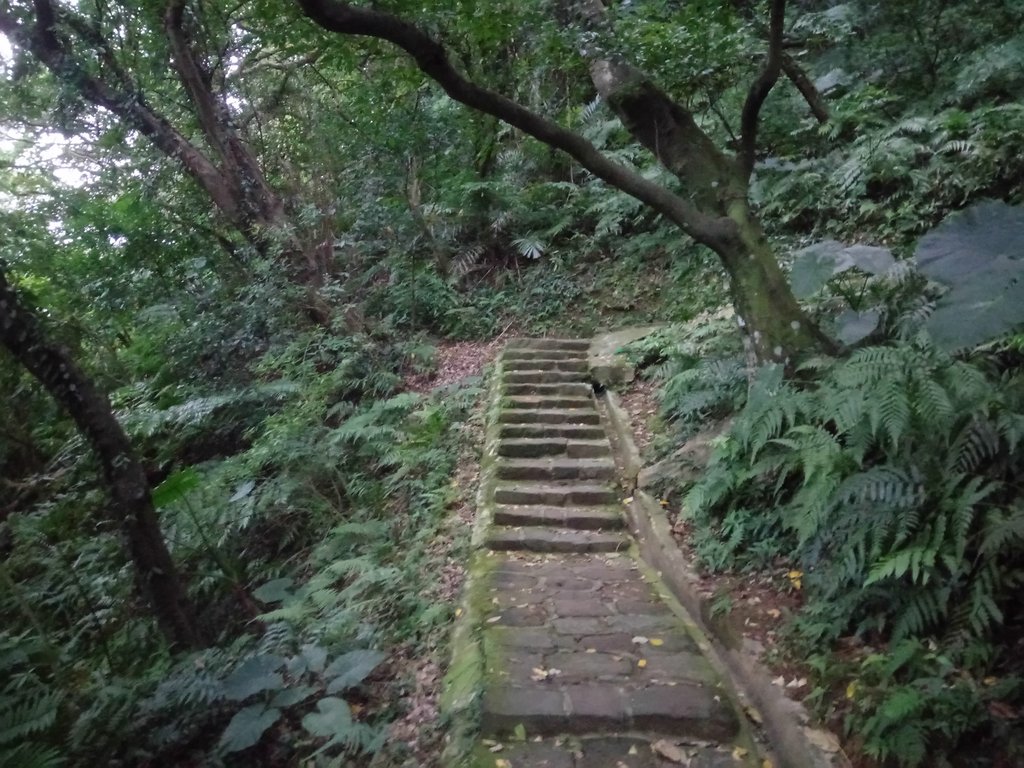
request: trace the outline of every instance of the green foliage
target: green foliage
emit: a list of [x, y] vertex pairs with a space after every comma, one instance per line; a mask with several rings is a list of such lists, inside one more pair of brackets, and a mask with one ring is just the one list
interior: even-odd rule
[[61, 751], [46, 742], [54, 733], [62, 700], [61, 693], [53, 689], [32, 668], [33, 656], [44, 655], [47, 649], [26, 635], [12, 636], [0, 632], [0, 674], [5, 681], [0, 691], [0, 764], [30, 768], [49, 768], [63, 765], [65, 761]]
[[661, 417], [672, 429], [659, 437], [660, 450], [664, 450], [691, 435], [707, 423], [727, 416], [742, 406], [747, 390], [747, 367], [741, 348], [739, 332], [731, 313], [721, 311], [717, 316], [701, 315], [686, 324], [669, 326], [630, 344], [624, 351], [633, 364], [641, 369], [645, 377], [660, 383], [659, 393]]
[[[1015, 597], [1024, 579], [1021, 530], [1022, 500], [1017, 480], [1024, 462], [1024, 378], [1017, 367], [1000, 372], [995, 359], [957, 360], [923, 342], [861, 349], [845, 361], [816, 361], [817, 378], [810, 383], [784, 382], [777, 368], [761, 371], [730, 433], [716, 451], [706, 474], [688, 494], [686, 506], [696, 525], [696, 547], [708, 568], [765, 567], [784, 556], [801, 572], [808, 603], [794, 624], [799, 641], [820, 649], [850, 632], [866, 638], [890, 637], [897, 643], [940, 637], [954, 664], [967, 665], [980, 675], [992, 661], [992, 642], [998, 627], [1020, 616]], [[878, 757], [897, 756], [907, 765], [922, 765], [924, 744], [941, 732], [951, 745], [982, 721], [977, 696], [964, 698], [959, 683], [934, 701], [926, 692], [943, 688], [923, 661], [892, 678], [893, 690], [865, 694], [847, 722], [851, 729], [868, 734], [867, 750]], [[979, 645], [987, 649], [984, 662], [971, 662], [962, 649]], [[878, 686], [877, 670], [864, 668], [865, 685]]]
[[[1014, 631], [1024, 517], [1013, 475], [1020, 470], [1020, 337], [1000, 338], [982, 358], [953, 359], [919, 341], [917, 332], [949, 302], [958, 321], [967, 303], [991, 299], [989, 285], [944, 300], [900, 259], [890, 270], [871, 269], [863, 249], [797, 259], [810, 305], [850, 345], [899, 336], [899, 346], [866, 349], [849, 360], [809, 362], [795, 384], [766, 371], [748, 395], [749, 370], [731, 320], [700, 315], [725, 301], [725, 274], [709, 255], [640, 204], [520, 133], [455, 105], [386, 45], [317, 37], [291, 2], [189, 5], [204, 67], [288, 213], [285, 234], [335, 252], [320, 293], [335, 311], [330, 328], [309, 328], [304, 287], [289, 280], [295, 264], [262, 257], [182, 174], [138, 136], [20, 55], [6, 64], [0, 103], [12, 146], [3, 150], [3, 258], [58, 338], [108, 392], [149, 473], [165, 534], [214, 646], [196, 655], [174, 656], [164, 647], [134, 588], [93, 461], [71, 424], [22, 372], [0, 359], [0, 395], [9, 407], [0, 430], [0, 557], [16, 589], [0, 591], [1, 637], [0, 762], [15, 764], [265, 764], [372, 760], [404, 693], [401, 669], [375, 668], [379, 653], [426, 654], [441, 646], [451, 608], [434, 594], [455, 456], [475, 385], [425, 396], [403, 392], [403, 381], [430, 371], [435, 353], [423, 332], [447, 338], [491, 338], [504, 331], [579, 333], [634, 323], [684, 322], [633, 347], [648, 376], [661, 382], [665, 453], [706, 424], [746, 405], [706, 479], [694, 492], [700, 552], [717, 569], [794, 558], [812, 599], [798, 621], [799, 635], [819, 648], [851, 630], [879, 646], [850, 673], [860, 681], [850, 722], [878, 758], [916, 760], [923, 738], [945, 749], [964, 734], [991, 727], [984, 708], [1020, 694], [975, 679], [1006, 668], [995, 633]], [[949, 213], [985, 197], [1020, 203], [1024, 133], [1018, 0], [914, 0], [907, 2], [789, 3], [786, 48], [825, 93], [832, 119], [819, 127], [784, 77], [765, 104], [752, 198], [769, 230], [795, 249], [829, 238], [885, 244], [898, 256]], [[581, 49], [596, 46], [647, 68], [721, 146], [736, 148], [736, 118], [764, 53], [765, 6], [712, 1], [624, 3], [608, 8], [609, 30], [581, 31], [539, 3], [419, 5], [401, 0], [389, 5], [445, 39], [470, 77], [576, 129], [613, 159], [672, 190], [678, 184], [593, 95]], [[93, 71], [123, 71], [185, 136], [197, 135], [197, 118], [168, 67], [158, 8], [116, 3], [76, 6], [110, 42]], [[95, 41], [65, 27], [83, 57]], [[972, 313], [955, 330], [980, 329]]]
[[[826, 655], [815, 656], [810, 663], [826, 680], [845, 685], [845, 693], [837, 697], [847, 703], [851, 711], [846, 724], [847, 730], [862, 740], [864, 752], [884, 764], [912, 768], [924, 765], [958, 765], [956, 745], [967, 737], [983, 732], [989, 721], [987, 709], [1019, 696], [1021, 681], [1017, 677], [973, 679], [965, 674], [956, 662], [967, 655], [960, 649], [938, 650], [934, 643], [915, 639], [906, 639], [894, 643], [885, 651], [868, 650], [853, 660], [841, 661]], [[835, 701], [829, 703], [825, 688], [818, 688], [815, 695], [821, 705], [836, 709]], [[971, 759], [969, 750], [961, 758]]]

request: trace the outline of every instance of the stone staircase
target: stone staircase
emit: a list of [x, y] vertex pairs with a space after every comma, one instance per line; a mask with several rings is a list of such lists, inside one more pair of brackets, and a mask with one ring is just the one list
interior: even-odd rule
[[[507, 349], [502, 357], [505, 383], [499, 419], [501, 426], [496, 475], [494, 526], [487, 536], [487, 546], [496, 551], [524, 550], [531, 552], [605, 552], [625, 549], [630, 544], [617, 509], [613, 485], [616, 470], [610, 446], [594, 404], [593, 392], [587, 380], [586, 340], [528, 340]], [[564, 375], [564, 380], [549, 382], [552, 374]]]
[[488, 510], [486, 591], [489, 601], [477, 616], [483, 636], [484, 680], [481, 713], [481, 739], [473, 758], [473, 766], [522, 768], [637, 768], [680, 764], [651, 749], [660, 738], [677, 742], [692, 767], [750, 765], [746, 738], [730, 696], [699, 646], [680, 607], [666, 600], [656, 580], [645, 573], [622, 519], [615, 461], [587, 375], [587, 340], [521, 338], [504, 351], [493, 489], [483, 501]]

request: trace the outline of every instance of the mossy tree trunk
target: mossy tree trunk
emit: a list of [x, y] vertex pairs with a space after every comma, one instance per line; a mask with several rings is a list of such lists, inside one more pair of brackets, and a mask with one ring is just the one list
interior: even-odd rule
[[138, 588], [150, 605], [160, 627], [173, 647], [192, 648], [201, 645], [195, 617], [186, 595], [185, 588], [163, 538], [144, 470], [123, 430], [114, 415], [108, 399], [73, 360], [67, 350], [50, 342], [32, 311], [21, 302], [0, 265], [0, 347], [6, 348], [16, 361], [26, 368], [70, 415], [100, 461], [110, 498], [110, 517], [122, 530], [133, 566]]
[[695, 234], [696, 240], [716, 252], [729, 275], [732, 298], [739, 322], [747, 336], [753, 357], [760, 362], [790, 363], [798, 353], [811, 350], [833, 351], [834, 345], [799, 306], [766, 236], [748, 201], [749, 155], [733, 157], [722, 152], [698, 126], [692, 115], [654, 84], [644, 73], [623, 62], [599, 59], [591, 65], [591, 75], [597, 90], [631, 135], [679, 179], [692, 202], [704, 213], [719, 220], [720, 227]]

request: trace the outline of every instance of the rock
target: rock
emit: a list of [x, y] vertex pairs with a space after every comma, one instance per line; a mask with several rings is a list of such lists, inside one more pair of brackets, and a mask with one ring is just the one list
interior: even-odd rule
[[663, 327], [662, 325], [650, 325], [652, 326], [633, 327], [595, 336], [591, 343], [588, 355], [588, 366], [591, 379], [603, 387], [612, 389], [632, 381], [636, 373], [623, 355], [616, 353], [621, 347], [642, 338]]

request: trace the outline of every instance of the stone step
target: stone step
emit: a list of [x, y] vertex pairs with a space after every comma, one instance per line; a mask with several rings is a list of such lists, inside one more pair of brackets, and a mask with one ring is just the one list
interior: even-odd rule
[[532, 384], [579, 383], [587, 381], [587, 376], [583, 373], [568, 371], [544, 370], [511, 370], [505, 372], [503, 378], [506, 385], [523, 383]]
[[586, 359], [540, 358], [530, 359], [505, 359], [503, 365], [504, 371], [559, 371], [585, 374], [588, 370], [588, 365]]
[[598, 732], [636, 731], [723, 742], [728, 742], [739, 733], [739, 722], [726, 697], [716, 692], [715, 688], [696, 684], [659, 685], [628, 687], [609, 682], [589, 682], [559, 685], [543, 682], [530, 685], [491, 685], [483, 695], [481, 729], [485, 735], [500, 738], [512, 734], [520, 724], [530, 736], [548, 736], [562, 734], [580, 735]]
[[511, 438], [500, 440], [498, 447], [498, 455], [511, 458], [536, 458], [552, 456], [565, 456], [569, 458], [589, 458], [609, 456], [612, 448], [606, 438], [598, 439], [577, 440], [562, 438]]
[[576, 553], [613, 552], [628, 549], [630, 541], [629, 536], [624, 533], [536, 526], [522, 527], [504, 527], [496, 526], [491, 529], [487, 537], [487, 545], [494, 551], [519, 551], [553, 553]]
[[624, 522], [616, 507], [553, 507], [522, 505], [503, 505], [495, 507], [493, 525], [504, 526], [546, 526], [559, 527], [577, 530], [616, 530], [624, 527]]
[[515, 482], [499, 484], [495, 489], [494, 500], [498, 505], [535, 505], [564, 507], [613, 505], [620, 501], [614, 489], [607, 485], [574, 483], [566, 484]]
[[589, 393], [581, 397], [577, 396], [551, 395], [506, 396], [503, 402], [504, 407], [509, 408], [558, 409], [593, 408], [594, 404], [592, 397]]
[[498, 480], [524, 480], [547, 481], [572, 480], [611, 480], [615, 478], [616, 469], [614, 461], [608, 458], [586, 458], [580, 459], [558, 458], [520, 459], [505, 458], [499, 461], [496, 468]]
[[591, 385], [582, 382], [550, 383], [520, 383], [504, 385], [504, 395], [509, 396], [574, 396], [584, 398], [592, 397], [593, 391]]
[[525, 423], [508, 424], [501, 427], [500, 436], [502, 440], [521, 438], [538, 439], [550, 439], [589, 440], [606, 439], [606, 435], [602, 426], [598, 425]]
[[528, 349], [533, 350], [563, 350], [585, 352], [589, 350], [591, 343], [589, 339], [547, 338], [527, 338], [512, 339], [505, 349], [514, 350]]
[[499, 422], [503, 424], [586, 424], [595, 425], [600, 423], [600, 417], [597, 411], [593, 409], [505, 409], [500, 412]]
[[551, 359], [555, 358], [560, 359], [586, 361], [588, 358], [586, 351], [581, 351], [549, 349], [506, 349], [502, 356], [506, 360], [518, 360]]
[[686, 745], [681, 760], [666, 760], [662, 755], [661, 746], [654, 748], [659, 739], [653, 735], [646, 737], [638, 734], [597, 733], [583, 734], [577, 739], [568, 740], [559, 736], [544, 738], [539, 737], [523, 742], [508, 741], [499, 753], [508, 765], [532, 768], [653, 768], [682, 768], [687, 765], [696, 768], [750, 768], [754, 765], [768, 765], [752, 758], [740, 762], [716, 744]]

